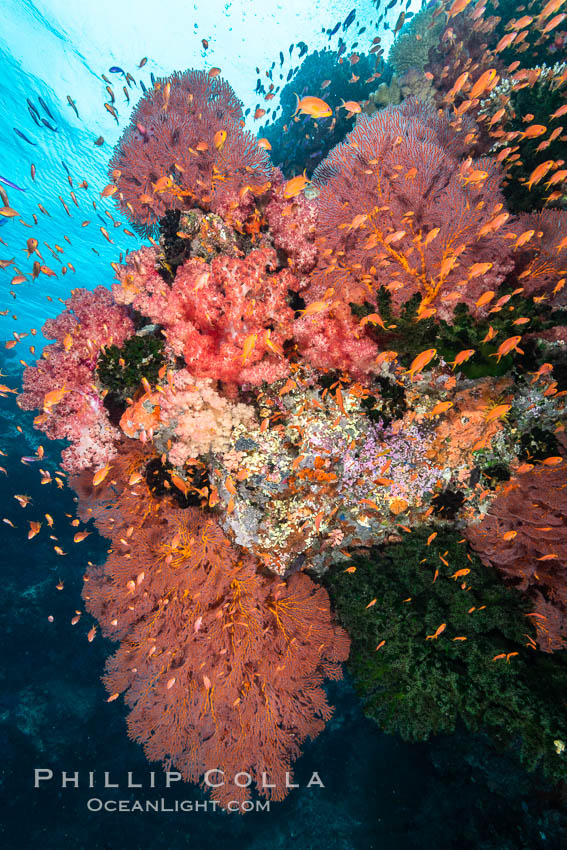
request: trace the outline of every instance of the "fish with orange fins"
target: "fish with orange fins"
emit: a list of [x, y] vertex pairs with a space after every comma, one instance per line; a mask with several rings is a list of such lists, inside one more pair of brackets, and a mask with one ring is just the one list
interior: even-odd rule
[[439, 636], [445, 631], [447, 624], [443, 622], [436, 630], [432, 635], [428, 635], [426, 636], [426, 640], [433, 640], [438, 639]]
[[517, 351], [518, 353], [523, 354], [523, 350], [518, 347], [521, 340], [521, 336], [513, 336], [502, 342], [495, 353], [488, 356], [497, 357], [497, 362], [500, 362], [501, 358], [506, 356], [513, 351]]
[[425, 350], [415, 357], [411, 364], [409, 369], [403, 374], [409, 374], [412, 381], [415, 379], [415, 375], [421, 371], [427, 365], [437, 356], [437, 350], [433, 348]]
[[306, 175], [306, 170], [304, 170], [303, 174], [290, 179], [286, 183], [284, 187], [284, 199], [290, 199], [298, 195], [310, 181], [308, 179]]
[[327, 103], [320, 98], [313, 96], [308, 96], [301, 98], [296, 93], [297, 105], [292, 117], [299, 113], [308, 115], [316, 119], [328, 117], [332, 115], [333, 110]]

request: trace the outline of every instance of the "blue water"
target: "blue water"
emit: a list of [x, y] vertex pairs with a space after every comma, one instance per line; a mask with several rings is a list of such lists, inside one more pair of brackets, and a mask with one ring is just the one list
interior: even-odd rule
[[[384, 734], [365, 717], [348, 678], [327, 688], [336, 713], [323, 734], [307, 746], [296, 768], [297, 789], [269, 811], [242, 816], [211, 812], [140, 814], [88, 812], [90, 797], [133, 799], [137, 793], [125, 787], [127, 771], [147, 787], [151, 769], [140, 748], [127, 739], [123, 706], [109, 705], [99, 677], [112, 646], [100, 638], [89, 644], [84, 625], [71, 626], [70, 619], [81, 606], [80, 592], [87, 559], [103, 559], [107, 543], [93, 534], [82, 550], [72, 545], [72, 531], [65, 517], [76, 509], [71, 491], [39, 486], [37, 472], [19, 459], [34, 454], [40, 442], [46, 447], [45, 469], [56, 470], [58, 448], [32, 430], [32, 416], [16, 412], [14, 404], [0, 401], [0, 465], [4, 467], [0, 515], [17, 527], [1, 523], [2, 567], [1, 579], [2, 701], [0, 708], [0, 757], [3, 806], [0, 839], [2, 847], [39, 850], [65, 847], [106, 850], [217, 847], [232, 850], [297, 847], [301, 850], [440, 848], [534, 848], [555, 846], [558, 815], [551, 800], [509, 762], [497, 756], [481, 741], [460, 734], [425, 745], [410, 745]], [[42, 350], [41, 325], [58, 313], [71, 288], [112, 283], [111, 263], [141, 242], [127, 235], [111, 201], [101, 199], [108, 160], [143, 83], [177, 69], [220, 67], [247, 108], [256, 108], [256, 66], [262, 74], [285, 52], [284, 76], [294, 64], [287, 47], [303, 40], [314, 50], [338, 44], [323, 32], [347, 17], [354, 0], [231, 2], [208, 0], [205, 5], [172, 0], [166, 5], [124, 0], [48, 1], [2, 0], [0, 34], [0, 175], [24, 191], [3, 184], [11, 204], [29, 224], [35, 212], [40, 224], [24, 233], [38, 238], [46, 263], [58, 276], [12, 285], [13, 269], [0, 270], [1, 302], [0, 339], [35, 329], [39, 332], [10, 351], [1, 350], [2, 380], [17, 388], [30, 343]], [[58, 556], [46, 539], [26, 545], [27, 518], [11, 495], [14, 491], [32, 496], [35, 516], [51, 513], [65, 556]], [[27, 271], [21, 225], [0, 220], [0, 259], [16, 257], [16, 265]], [[369, 48], [377, 13], [373, 1], [357, 0], [357, 26], [368, 24], [359, 49]], [[82, 783], [91, 770], [121, 784], [120, 791], [91, 790]], [[206, 800], [193, 786], [165, 792], [159, 779], [155, 798]], [[102, 107], [107, 96], [102, 73], [112, 79], [120, 125]], [[124, 99], [122, 74], [109, 72], [114, 65], [131, 72], [138, 84], [129, 89], [130, 105]], [[28, 98], [57, 131], [37, 127], [28, 111]], [[61, 771], [80, 773], [81, 788], [61, 788]], [[54, 780], [35, 790], [34, 769], [52, 769]], [[304, 787], [315, 770], [326, 787]], [[70, 261], [76, 270], [63, 275], [60, 267]], [[31, 145], [14, 133], [14, 127], [27, 136]], [[68, 94], [76, 104], [78, 117], [67, 101]], [[93, 144], [99, 135], [106, 141], [99, 148]], [[104, 225], [113, 243], [102, 236]], [[52, 117], [39, 105], [40, 96]]]

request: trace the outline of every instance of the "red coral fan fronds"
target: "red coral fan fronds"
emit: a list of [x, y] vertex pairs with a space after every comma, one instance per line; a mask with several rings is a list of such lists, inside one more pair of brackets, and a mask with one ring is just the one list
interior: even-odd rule
[[57, 317], [46, 322], [43, 329], [45, 336], [57, 341], [44, 350], [43, 357], [36, 366], [26, 367], [23, 376], [23, 391], [17, 398], [18, 407], [26, 410], [39, 409], [43, 411], [34, 421], [35, 425], [45, 432], [50, 439], [70, 439], [73, 445], [62, 452], [64, 468], [71, 472], [103, 464], [113, 455], [113, 441], [119, 433], [111, 424], [97, 389], [92, 384], [98, 356], [102, 347], [114, 344], [120, 346], [134, 333], [134, 327], [124, 308], [116, 304], [108, 290], [100, 286], [91, 292], [81, 289], [75, 290], [66, 304], [68, 308]]
[[143, 744], [147, 757], [179, 770], [186, 781], [199, 781], [208, 769], [218, 769], [226, 784], [212, 794], [221, 804], [250, 798], [250, 789], [231, 785], [236, 773], [248, 773], [262, 795], [281, 800], [287, 792], [286, 778], [305, 738], [317, 736], [332, 713], [321, 686], [324, 677], [340, 678], [340, 664], [348, 655], [349, 637], [332, 622], [327, 593], [303, 574], [295, 574], [286, 585], [281, 579], [257, 574], [251, 557], [239, 558], [217, 523], [194, 509], [170, 510], [132, 535], [126, 542], [116, 540], [105, 567], [90, 567], [83, 594], [89, 611], [97, 617], [105, 635], [121, 640], [120, 648], [108, 662], [105, 683], [112, 698], [122, 692], [129, 707], [128, 727], [130, 736]]
[[456, 303], [465, 303], [478, 312], [475, 303], [483, 292], [497, 289], [512, 266], [510, 243], [503, 238], [509, 230], [499, 187], [501, 176], [498, 165], [487, 159], [459, 163], [466, 126], [458, 134], [443, 116], [414, 98], [408, 98], [399, 106], [381, 110], [370, 119], [361, 118], [344, 143], [337, 146], [316, 170], [312, 182], [317, 189], [319, 261], [305, 300], [320, 300], [329, 286], [344, 303], [375, 301], [377, 289], [387, 289], [397, 310], [415, 294], [421, 295], [421, 313], [451, 319]]
[[212, 78], [202, 71], [186, 71], [158, 80], [153, 88], [144, 95], [134, 111], [131, 123], [122, 136], [110, 164], [111, 175], [118, 189], [116, 197], [122, 211], [132, 221], [151, 229], [168, 209], [184, 209], [196, 206], [222, 214], [236, 222], [245, 218], [253, 201], [253, 194], [268, 191], [273, 171], [266, 151], [260, 148], [255, 137], [243, 128], [241, 105], [229, 84], [220, 77]]
[[487, 515], [480, 524], [468, 527], [467, 537], [485, 564], [496, 567], [508, 581], [533, 599], [535, 611], [533, 618], [538, 634], [538, 644], [543, 651], [550, 652], [567, 647], [567, 480], [565, 472], [566, 463], [565, 459], [555, 465], [542, 464], [514, 479], [493, 502]]
[[567, 303], [567, 289], [564, 278], [567, 274], [567, 211], [549, 209], [535, 213], [521, 216], [516, 227], [520, 236], [529, 231], [534, 231], [533, 236], [521, 250], [519, 260], [524, 268], [519, 275], [519, 279], [528, 295], [537, 295], [546, 294], [553, 305], [561, 306]]
[[189, 259], [178, 269], [171, 289], [153, 268], [151, 251], [144, 249], [128, 259], [128, 265], [117, 273], [122, 283], [113, 290], [118, 303], [132, 303], [135, 308], [163, 327], [168, 344], [176, 356], [184, 356], [189, 372], [198, 377], [208, 377], [230, 383], [259, 385], [263, 381], [272, 382], [288, 374], [289, 364], [283, 353], [283, 343], [292, 337], [294, 311], [287, 304], [288, 289], [297, 290], [298, 281], [289, 269], [275, 271], [277, 264], [276, 252], [270, 248], [264, 247], [251, 251], [244, 259], [219, 255], [209, 264], [198, 258]]

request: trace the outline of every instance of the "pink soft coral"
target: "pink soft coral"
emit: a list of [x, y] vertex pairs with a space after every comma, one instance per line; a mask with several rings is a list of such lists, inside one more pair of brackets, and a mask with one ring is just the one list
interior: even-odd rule
[[212, 379], [195, 378], [184, 369], [175, 374], [170, 385], [157, 392], [146, 394], [127, 408], [121, 419], [121, 426], [126, 436], [139, 438], [144, 431], [153, 438], [157, 450], [166, 455], [170, 463], [176, 466], [182, 466], [190, 459], [210, 452], [223, 452], [229, 448], [234, 427], [239, 424], [251, 425], [255, 418], [254, 409], [248, 405], [231, 402], [216, 391]]
[[281, 183], [274, 188], [271, 199], [264, 210], [275, 248], [286, 253], [291, 269], [297, 273], [306, 274], [314, 268], [317, 258], [317, 247], [315, 241], [317, 222], [317, 207], [315, 202], [300, 194], [290, 200], [284, 197], [284, 184]]
[[[43, 327], [45, 337], [57, 341], [46, 348], [38, 365], [25, 368], [23, 379], [23, 391], [18, 397], [18, 405], [25, 410], [38, 409], [43, 410], [34, 423], [45, 432], [50, 439], [69, 439], [74, 444], [63, 452], [63, 466], [69, 471], [76, 471], [105, 462], [112, 455], [114, 438], [120, 433], [111, 426], [100, 396], [93, 382], [98, 355], [102, 347], [114, 344], [120, 346], [134, 333], [133, 325], [125, 309], [115, 303], [110, 292], [101, 286], [92, 291], [76, 289], [67, 303], [67, 309], [55, 319], [48, 320]], [[47, 394], [57, 392], [60, 397], [53, 403], [45, 403]]]
[[[298, 289], [298, 281], [289, 269], [277, 270], [277, 254], [272, 248], [262, 247], [252, 251], [244, 258], [218, 256], [209, 264], [198, 258], [188, 259], [178, 270], [170, 288], [154, 269], [155, 254], [147, 248], [129, 257], [127, 266], [117, 272], [122, 285], [114, 287], [115, 298], [121, 303], [130, 303], [155, 323], [161, 324], [169, 347], [176, 356], [184, 356], [187, 367], [193, 376], [210, 377], [228, 383], [259, 385], [262, 381], [272, 382], [288, 374], [289, 364], [283, 353], [283, 344], [292, 337], [294, 311], [287, 304], [288, 289]], [[246, 339], [254, 343], [245, 357], [243, 349]]]

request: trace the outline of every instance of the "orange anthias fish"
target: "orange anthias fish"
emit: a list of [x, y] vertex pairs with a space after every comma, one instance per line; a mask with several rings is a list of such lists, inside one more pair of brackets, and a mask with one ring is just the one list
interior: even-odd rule
[[428, 349], [420, 353], [412, 362], [409, 369], [403, 374], [410, 374], [412, 382], [415, 378], [415, 375], [421, 371], [437, 354], [436, 349], [432, 348], [433, 349]]
[[106, 464], [105, 466], [95, 472], [92, 483], [93, 483], [93, 486], [97, 486], [105, 480], [111, 468], [112, 468], [110, 464]]
[[471, 100], [477, 98], [489, 88], [494, 88], [499, 79], [496, 69], [489, 69], [483, 73], [470, 90], [469, 95]]
[[298, 195], [310, 181], [308, 179], [306, 175], [306, 169], [301, 176], [299, 175], [287, 181], [284, 187], [284, 199], [290, 199]]
[[521, 340], [521, 336], [513, 336], [501, 343], [495, 354], [488, 355], [498, 357], [497, 362], [499, 362], [502, 357], [506, 356], [513, 351], [516, 351], [521, 354], [525, 353], [517, 346]]
[[249, 357], [255, 346], [257, 341], [257, 334], [251, 334], [244, 339], [243, 350], [241, 357], [242, 359], [242, 364], [244, 364]]
[[338, 108], [345, 108], [349, 113], [357, 114], [361, 112], [361, 107], [359, 103], [355, 101], [343, 101]]
[[426, 640], [433, 639], [431, 640], [436, 639], [445, 631], [447, 624], [443, 622], [436, 630], [432, 635], [428, 635], [426, 636]]
[[511, 404], [500, 404], [495, 407], [489, 411], [485, 418], [486, 423], [491, 422], [503, 417], [509, 412], [512, 406]]
[[297, 102], [296, 109], [292, 116], [293, 117], [299, 112], [310, 116], [317, 119], [331, 116], [333, 111], [329, 105], [326, 102], [319, 98], [314, 96], [307, 96], [300, 99], [296, 93]]
[[55, 390], [49, 392], [45, 394], [43, 402], [43, 410], [46, 412], [50, 412], [52, 407], [56, 406], [60, 402], [64, 396], [68, 391], [64, 385], [61, 389]]
[[465, 362], [472, 357], [475, 353], [475, 349], [461, 350], [456, 356], [454, 361], [450, 364], [453, 370], [458, 366]]
[[469, 4], [472, 0], [454, 0], [454, 1], [447, 13], [448, 17], [448, 20], [455, 16], [464, 10]]
[[213, 141], [214, 145], [217, 150], [222, 151], [226, 141], [227, 137], [227, 130], [219, 130], [214, 134]]
[[554, 160], [548, 160], [538, 165], [532, 172], [527, 182], [527, 187], [530, 191], [532, 187], [536, 182], [537, 183], [546, 176], [546, 175], [556, 164]]

